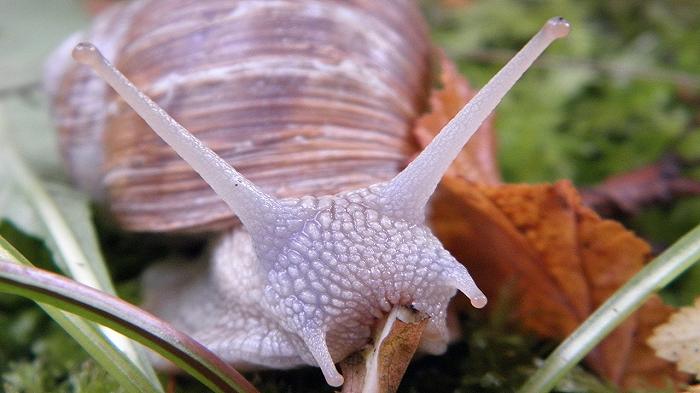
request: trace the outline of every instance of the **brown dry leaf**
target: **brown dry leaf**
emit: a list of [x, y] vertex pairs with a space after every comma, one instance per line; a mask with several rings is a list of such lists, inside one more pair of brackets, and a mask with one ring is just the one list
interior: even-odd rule
[[342, 391], [344, 393], [387, 393], [396, 392], [408, 365], [420, 343], [420, 339], [428, 321], [427, 315], [400, 305], [393, 309], [381, 326], [379, 326], [374, 338], [375, 345], [345, 359], [341, 364], [342, 373], [345, 379]]
[[667, 154], [655, 163], [610, 177], [596, 186], [580, 189], [584, 203], [605, 217], [615, 214], [635, 215], [644, 207], [686, 196], [700, 196], [700, 182], [691, 178], [684, 176], [683, 169], [684, 164], [681, 158], [672, 154]]
[[[517, 290], [517, 315], [524, 326], [543, 336], [561, 340], [574, 330], [587, 316], [644, 265], [650, 258], [650, 247], [617, 222], [603, 219], [583, 205], [575, 188], [569, 182], [560, 182], [553, 185], [514, 185], [500, 184], [495, 157], [495, 145], [492, 127], [488, 124], [474, 136], [445, 177], [433, 203], [432, 226], [436, 234], [457, 259], [464, 262], [487, 295], [494, 299], [507, 284]], [[629, 387], [650, 384], [665, 386], [674, 375], [672, 365], [656, 357], [645, 342], [652, 329], [670, 315], [671, 309], [655, 297], [609, 335], [587, 358], [587, 364], [602, 376], [618, 385]], [[418, 121], [415, 132], [420, 145], [425, 146], [442, 127], [473, 94], [466, 83], [444, 56], [442, 63], [444, 89], [433, 93], [430, 103], [432, 111]]]
[[[525, 327], [545, 337], [561, 340], [574, 330], [592, 311], [642, 267], [649, 258], [649, 246], [615, 221], [602, 219], [582, 204], [574, 188], [567, 181], [551, 185], [516, 185], [482, 186], [452, 177], [444, 180], [433, 210], [432, 221], [435, 232], [455, 257], [466, 263], [478, 283], [490, 298], [495, 298], [504, 285], [513, 285], [517, 292], [517, 317]], [[611, 334], [587, 358], [587, 364], [603, 377], [621, 386], [630, 387], [649, 383], [663, 387], [674, 374], [671, 364], [655, 357], [644, 342], [653, 328], [670, 313], [671, 309], [655, 297]]]
[[655, 329], [653, 335], [648, 341], [650, 346], [655, 349], [657, 355], [660, 357], [676, 363], [679, 370], [700, 376], [700, 298], [697, 298], [693, 307], [684, 307], [678, 312], [671, 316], [669, 321]]

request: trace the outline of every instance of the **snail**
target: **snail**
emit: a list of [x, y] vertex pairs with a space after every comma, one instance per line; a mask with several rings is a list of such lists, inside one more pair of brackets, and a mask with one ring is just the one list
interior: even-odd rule
[[[285, 368], [306, 364], [319, 366], [329, 386], [341, 386], [344, 379], [333, 364], [367, 344], [373, 323], [397, 305], [409, 305], [431, 317], [420, 347], [428, 353], [443, 353], [447, 344], [446, 308], [457, 290], [469, 297], [474, 307], [485, 307], [486, 299], [464, 267], [447, 252], [425, 223], [426, 205], [445, 171], [475, 131], [535, 59], [552, 41], [567, 34], [570, 26], [563, 18], [553, 18], [463, 109], [406, 168], [385, 179], [335, 193], [294, 196], [271, 194], [239, 171], [229, 161], [208, 147], [210, 141], [198, 139], [116, 69], [92, 43], [79, 43], [72, 52], [76, 61], [89, 66], [176, 152], [204, 179], [242, 223], [222, 235], [206, 271], [196, 271], [189, 265], [176, 270], [171, 266], [157, 267], [145, 277], [151, 291], [159, 295], [152, 304], [159, 310], [155, 312], [189, 333], [232, 364], [243, 369], [264, 367]], [[348, 7], [334, 16], [342, 21], [361, 21], [348, 15], [366, 2], [309, 1], [307, 5], [320, 15], [327, 5]], [[333, 64], [352, 74], [347, 78], [367, 81], [373, 88], [384, 89], [382, 78], [368, 77], [358, 64]], [[255, 7], [290, 4], [286, 1], [240, 1], [244, 13], [248, 6]], [[283, 83], [281, 91], [302, 89], [306, 79]], [[396, 21], [399, 8], [387, 10], [386, 28]], [[403, 101], [402, 110], [408, 110], [416, 100]], [[415, 12], [406, 1], [391, 2]], [[142, 47], [146, 44], [137, 39], [128, 45]], [[408, 84], [421, 85], [420, 76]], [[330, 65], [314, 63], [313, 67], [326, 68]], [[275, 66], [263, 71], [275, 75]], [[206, 222], [219, 226], [218, 218]], [[164, 80], [178, 80], [175, 73]], [[208, 79], [211, 75], [205, 71], [201, 78]], [[374, 54], [381, 60], [388, 54]], [[215, 78], [225, 71], [213, 71]], [[236, 72], [233, 65], [225, 72]], [[167, 92], [161, 98], [168, 102]]]

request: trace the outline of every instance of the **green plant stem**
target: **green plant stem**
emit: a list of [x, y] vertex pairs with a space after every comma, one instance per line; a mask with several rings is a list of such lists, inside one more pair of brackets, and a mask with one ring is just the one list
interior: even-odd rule
[[[105, 337], [95, 324], [47, 304], [37, 303], [43, 310], [74, 339], [100, 364], [109, 371], [111, 376], [128, 392], [140, 393], [163, 392], [160, 383], [155, 384], [143, 374], [141, 370], [134, 365], [131, 360], [110, 341]], [[30, 262], [0, 235], [0, 255], [13, 263], [31, 266]]]
[[700, 257], [700, 225], [689, 232], [646, 266], [617, 291], [591, 315], [564, 341], [548, 357], [543, 364], [518, 392], [523, 393], [536, 393], [549, 392], [559, 380], [615, 328], [642, 305], [652, 294], [663, 288], [694, 264]]
[[[1, 149], [2, 159], [40, 218], [49, 234], [55, 247], [54, 251], [61, 257], [53, 257], [63, 272], [80, 282], [114, 295], [116, 293], [104, 262], [101, 258], [93, 259], [88, 258], [80, 243], [78, 238], [43, 184], [19, 155], [4, 131], [0, 128], [0, 136], [5, 140]], [[142, 350], [133, 346], [130, 342], [108, 330], [102, 329], [106, 336], [141, 370], [154, 386], [159, 386], [158, 392], [163, 390], [154, 370]]]
[[[36, 211], [54, 242], [57, 251], [61, 258], [56, 261], [63, 272], [80, 282], [113, 294], [114, 288], [105, 267], [91, 264], [88, 260], [70, 226], [61, 214], [60, 210], [38, 178], [19, 155], [10, 141], [4, 141], [2, 149], [2, 158], [14, 179]], [[0, 136], [5, 137], [4, 132]]]
[[0, 291], [23, 296], [39, 302], [46, 303], [108, 327], [147, 346], [195, 377], [215, 392], [257, 392], [254, 386], [235, 370], [196, 341], [148, 313], [120, 299], [62, 276], [29, 266], [21, 266], [0, 257]]

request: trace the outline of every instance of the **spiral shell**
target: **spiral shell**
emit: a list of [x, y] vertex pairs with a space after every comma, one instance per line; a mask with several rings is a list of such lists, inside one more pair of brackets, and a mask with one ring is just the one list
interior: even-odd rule
[[[119, 69], [188, 129], [259, 187], [280, 197], [330, 194], [386, 180], [396, 174], [414, 150], [409, 130], [423, 108], [429, 81], [429, 44], [425, 24], [414, 2], [406, 0], [208, 0], [144, 0], [115, 6], [96, 19], [89, 32], [69, 38], [64, 48], [86, 39], [95, 42]], [[69, 170], [81, 187], [108, 200], [111, 211], [124, 227], [138, 231], [211, 230], [232, 225], [235, 221], [230, 210], [211, 190], [145, 123], [90, 71], [69, 62], [61, 48], [50, 63], [48, 86], [52, 96], [54, 119], [60, 131], [61, 148]]]

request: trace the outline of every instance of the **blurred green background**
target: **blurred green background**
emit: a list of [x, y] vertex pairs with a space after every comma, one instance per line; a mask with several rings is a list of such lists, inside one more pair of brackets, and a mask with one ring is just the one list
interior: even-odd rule
[[[668, 153], [676, 153], [689, 162], [686, 174], [700, 179], [700, 141], [700, 2], [687, 0], [607, 1], [425, 0], [421, 2], [436, 44], [445, 48], [475, 88], [483, 85], [550, 16], [562, 15], [574, 25], [570, 37], [554, 44], [497, 109], [496, 127], [501, 141], [499, 157], [504, 178], [511, 182], [541, 182], [567, 178], [582, 186], [596, 184], [610, 175], [651, 163]], [[54, 181], [63, 181], [44, 97], [39, 88], [43, 59], [65, 36], [87, 23], [82, 1], [74, 0], [0, 0], [0, 127], [6, 131], [2, 137], [13, 141], [38, 173]], [[90, 360], [30, 302], [0, 295], [0, 370], [4, 392], [41, 392], [68, 391], [106, 392], [118, 389]], [[510, 391], [532, 370], [532, 357], [542, 356], [552, 346], [512, 332], [496, 317], [488, 320], [473, 317], [464, 329], [469, 335], [443, 357], [422, 359], [410, 369], [403, 391], [433, 391], [435, 378], [442, 380], [447, 391]], [[700, 222], [700, 198], [689, 198], [650, 208], [625, 223], [655, 244], [666, 245]], [[135, 294], [135, 279], [146, 261], [167, 252], [168, 242], [154, 239], [154, 244], [133, 255], [128, 238], [107, 229], [101, 234], [108, 260], [121, 262], [111, 266], [123, 292]], [[0, 233], [19, 243], [27, 256], [51, 262], [40, 240], [27, 237], [24, 232], [32, 232], [32, 219], [25, 217], [13, 197], [17, 190], [4, 180], [0, 167]], [[329, 391], [316, 369], [290, 373], [265, 373], [252, 376], [267, 391]], [[679, 304], [688, 303], [700, 290], [700, 269], [696, 269], [674, 285], [666, 298]], [[608, 391], [581, 369], [568, 378], [572, 391]], [[180, 380], [183, 391], [194, 391], [194, 386]]]

